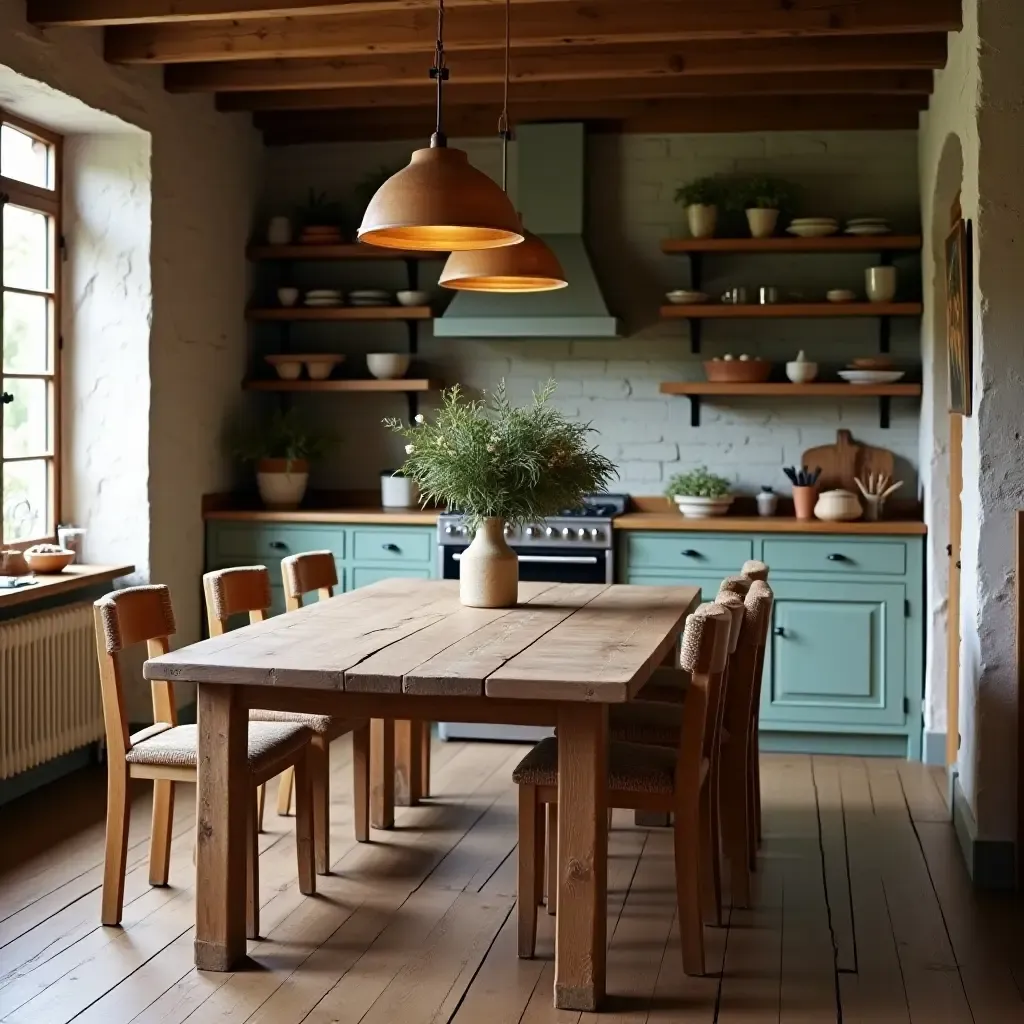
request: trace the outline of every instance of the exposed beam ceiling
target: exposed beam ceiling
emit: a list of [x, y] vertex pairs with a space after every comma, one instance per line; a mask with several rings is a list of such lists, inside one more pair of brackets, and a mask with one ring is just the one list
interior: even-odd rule
[[[960, 26], [959, 0], [712, 0], [605, 0], [583, 3], [573, 0], [549, 0], [545, 3], [516, 3], [513, 44], [517, 49], [535, 47], [580, 47], [596, 45], [802, 35], [867, 35], [913, 32], [946, 32]], [[266, 58], [322, 57], [431, 52], [437, 23], [433, 9], [421, 9], [290, 18], [114, 27], [107, 30], [106, 59], [116, 63], [167, 63]], [[487, 4], [453, 10], [446, 21], [446, 41], [451, 50], [493, 50], [501, 45], [505, 14], [499, 5]]]

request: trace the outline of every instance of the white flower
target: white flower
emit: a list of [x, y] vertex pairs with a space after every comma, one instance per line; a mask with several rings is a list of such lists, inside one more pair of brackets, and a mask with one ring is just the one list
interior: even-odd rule
[[415, 451], [415, 446], [411, 444], [405, 445], [405, 450], [406, 454], [411, 454]]
[[490, 444], [486, 446], [486, 450], [490, 453], [496, 452], [495, 451], [495, 446], [492, 444]]
[[414, 419], [417, 424], [425, 424], [425, 416], [422, 414], [417, 414]]

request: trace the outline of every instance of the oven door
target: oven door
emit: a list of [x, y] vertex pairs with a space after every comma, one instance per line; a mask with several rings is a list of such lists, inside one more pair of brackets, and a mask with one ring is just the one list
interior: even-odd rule
[[[519, 563], [519, 580], [524, 581], [578, 583], [613, 583], [611, 550], [603, 549], [585, 551], [571, 548], [539, 548], [527, 549], [514, 547]], [[459, 579], [459, 560], [466, 546], [445, 544], [442, 548], [442, 579]]]

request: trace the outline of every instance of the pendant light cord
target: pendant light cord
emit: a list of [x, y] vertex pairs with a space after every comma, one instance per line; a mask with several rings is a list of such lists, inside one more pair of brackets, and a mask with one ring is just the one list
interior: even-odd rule
[[507, 194], [508, 146], [511, 136], [511, 132], [509, 124], [508, 104], [510, 73], [511, 4], [511, 0], [505, 0], [505, 45], [503, 107], [498, 122], [498, 129], [499, 135], [502, 140], [502, 188]]
[[444, 133], [442, 120], [443, 112], [442, 92], [444, 83], [449, 77], [449, 70], [446, 65], [443, 39], [444, 33], [444, 0], [438, 0], [437, 32], [435, 45], [434, 64], [430, 70], [430, 78], [436, 82], [435, 130], [431, 138], [431, 148], [446, 146], [446, 137]]

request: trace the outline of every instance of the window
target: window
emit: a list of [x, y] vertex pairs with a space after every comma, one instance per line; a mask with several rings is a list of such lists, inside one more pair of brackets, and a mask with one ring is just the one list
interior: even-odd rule
[[0, 333], [2, 337], [2, 400], [0, 406], [0, 483], [3, 544], [21, 546], [55, 537], [59, 500], [59, 410], [60, 136], [0, 112]]

